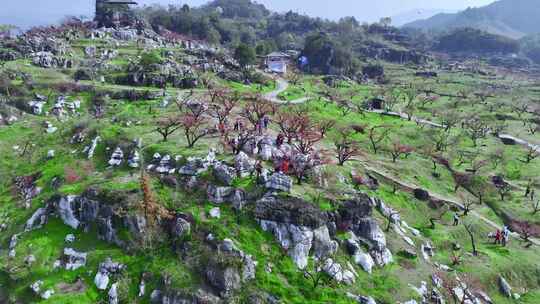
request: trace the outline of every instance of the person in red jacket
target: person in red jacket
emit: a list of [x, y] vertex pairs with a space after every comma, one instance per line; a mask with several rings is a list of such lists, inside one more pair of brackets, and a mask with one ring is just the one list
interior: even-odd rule
[[284, 174], [288, 174], [289, 169], [290, 165], [290, 163], [288, 159], [286, 158], [282, 161], [281, 166], [281, 172]]

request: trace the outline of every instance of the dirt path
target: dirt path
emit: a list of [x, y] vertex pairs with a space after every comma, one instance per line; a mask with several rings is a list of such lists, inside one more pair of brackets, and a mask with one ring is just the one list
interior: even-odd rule
[[275, 78], [276, 82], [276, 89], [264, 95], [265, 99], [266, 99], [274, 103], [281, 104], [300, 104], [305, 102], [309, 100], [309, 97], [305, 97], [293, 100], [282, 100], [278, 98], [279, 94], [284, 93], [282, 92], [286, 91], [289, 86], [289, 85], [288, 81], [280, 77], [276, 77], [278, 78]]

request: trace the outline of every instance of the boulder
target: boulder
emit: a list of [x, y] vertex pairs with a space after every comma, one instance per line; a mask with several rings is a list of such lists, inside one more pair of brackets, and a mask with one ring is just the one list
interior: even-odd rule
[[70, 234], [66, 235], [66, 236], [64, 240], [67, 243], [73, 243], [75, 240], [75, 235], [71, 234]]
[[430, 297], [431, 303], [436, 304], [445, 304], [444, 295], [443, 297], [442, 293], [435, 288], [433, 288], [431, 292], [431, 296]]
[[206, 277], [210, 285], [215, 288], [223, 295], [228, 295], [232, 292], [241, 288], [241, 278], [239, 272], [235, 268], [231, 267], [221, 267], [217, 265], [212, 265], [212, 264], [207, 267], [206, 273]]
[[392, 254], [388, 248], [383, 248], [385, 249], [376, 249], [370, 250], [370, 254], [375, 262], [378, 266], [382, 267], [389, 264], [393, 262], [393, 258]]
[[214, 164], [213, 173], [213, 177], [221, 183], [227, 186], [231, 186], [233, 182], [236, 177], [236, 173], [234, 168], [228, 166], [220, 163], [219, 163], [215, 165]]
[[107, 289], [108, 284], [110, 280], [109, 275], [114, 274], [118, 274], [124, 270], [125, 266], [122, 264], [114, 262], [108, 257], [104, 262], [100, 263], [98, 270], [94, 279], [95, 284], [98, 289], [103, 290]]
[[231, 194], [233, 194], [234, 190], [234, 188], [230, 187], [220, 187], [212, 185], [208, 185], [207, 192], [208, 200], [214, 203], [219, 204], [226, 202]]
[[112, 166], [119, 166], [122, 164], [124, 156], [124, 154], [121, 148], [119, 147], [117, 147], [114, 152], [113, 152], [109, 161], [108, 162], [109, 165]]
[[214, 207], [216, 208], [212, 208], [209, 212], [210, 217], [215, 219], [219, 219], [221, 216], [221, 212], [219, 207]]
[[354, 230], [357, 236], [365, 240], [369, 243], [375, 248], [381, 250], [386, 247], [386, 241], [385, 234], [379, 226], [376, 220], [372, 218], [360, 218], [354, 226]]
[[31, 254], [32, 255], [28, 255], [24, 260], [24, 263], [28, 266], [30, 266], [36, 262], [36, 260], [35, 256]]
[[109, 278], [108, 273], [104, 272], [98, 271], [94, 279], [94, 283], [99, 290], [106, 290], [110, 279]]
[[425, 190], [418, 188], [416, 190], [415, 188], [413, 192], [415, 198], [421, 201], [425, 201], [429, 200], [430, 196], [429, 192]]
[[200, 174], [201, 173], [206, 171], [208, 167], [206, 162], [201, 158], [194, 157], [192, 158], [188, 158], [187, 163], [179, 169], [178, 173], [182, 175], [192, 176], [196, 176]]
[[313, 204], [302, 199], [290, 196], [284, 196], [266, 195], [256, 202], [255, 213], [255, 217], [259, 220], [271, 221], [279, 223], [292, 224], [298, 226], [305, 226], [312, 229], [316, 229], [326, 225], [328, 221], [328, 215]]
[[372, 270], [375, 264], [375, 263], [372, 257], [368, 254], [361, 251], [358, 251], [354, 256], [353, 258], [355, 263], [361, 267], [365, 271], [370, 274], [372, 273]]
[[509, 298], [512, 298], [513, 294], [512, 293], [512, 289], [511, 287], [504, 277], [500, 276], [498, 278], [498, 282], [501, 293], [505, 296]]
[[72, 248], [64, 248], [63, 256], [62, 260], [65, 268], [67, 270], [75, 270], [86, 265], [87, 253], [79, 252], [76, 251]]
[[236, 171], [240, 176], [244, 177], [248, 176], [254, 172], [255, 168], [256, 161], [248, 156], [248, 155], [241, 151], [240, 153], [236, 155], [235, 160], [235, 167]]
[[56, 210], [63, 222], [74, 229], [77, 229], [80, 223], [80, 221], [75, 217], [75, 213], [73, 203], [77, 196], [72, 196], [61, 197], [57, 204]]
[[42, 280], [38, 280], [30, 285], [30, 289], [38, 296], [41, 290], [42, 284], [43, 286], [43, 282]]
[[25, 231], [30, 231], [34, 229], [40, 228], [46, 223], [47, 219], [47, 209], [45, 208], [38, 208], [33, 214], [27, 221], [25, 225]]
[[119, 29], [121, 30], [116, 30], [112, 32], [112, 37], [118, 40], [127, 41], [135, 40], [137, 37], [137, 31], [134, 29]]
[[417, 287], [410, 284], [409, 285], [421, 298], [425, 298], [427, 295], [428, 291], [427, 282], [423, 281], [422, 280], [420, 287]]
[[263, 230], [270, 232], [276, 237], [282, 248], [286, 250], [299, 269], [303, 269], [307, 266], [309, 254], [312, 248], [315, 253], [321, 256], [327, 255], [333, 252], [337, 249], [337, 244], [331, 240], [328, 234], [328, 229], [325, 224], [327, 220], [327, 216], [312, 204], [297, 198], [289, 197], [276, 197], [268, 194], [256, 203], [255, 212], [255, 216], [259, 222]]
[[132, 152], [128, 159], [128, 166], [132, 168], [138, 168], [140, 163], [140, 156], [138, 151], [136, 150]]
[[118, 283], [114, 283], [113, 285], [112, 283], [110, 290], [109, 289], [108, 296], [109, 304], [117, 304], [119, 303], [117, 287]]
[[292, 181], [290, 177], [286, 175], [279, 172], [275, 172], [277, 173], [272, 174], [269, 178], [265, 185], [266, 188], [271, 191], [275, 191], [290, 192], [292, 187]]
[[423, 244], [422, 243], [421, 250], [424, 260], [429, 261], [432, 256], [433, 258], [434, 254], [434, 250], [430, 242], [427, 242]]
[[326, 225], [325, 225], [313, 230], [313, 246], [314, 256], [318, 258], [322, 258], [333, 255], [337, 250], [339, 246], [337, 242], [331, 239], [330, 236], [329, 231]]
[[377, 304], [375, 300], [371, 297], [367, 296], [360, 296], [352, 294], [348, 292], [347, 293], [347, 297], [348, 297], [356, 302], [356, 303], [361, 304]]
[[185, 236], [189, 235], [191, 232], [191, 225], [188, 221], [183, 218], [179, 216], [178, 216], [174, 222], [173, 226], [172, 227], [172, 234], [174, 238], [179, 239], [183, 238]]
[[155, 169], [155, 171], [161, 174], [173, 174], [176, 170], [171, 160], [171, 156], [170, 155], [166, 155], [161, 158], [161, 159], [158, 166]]

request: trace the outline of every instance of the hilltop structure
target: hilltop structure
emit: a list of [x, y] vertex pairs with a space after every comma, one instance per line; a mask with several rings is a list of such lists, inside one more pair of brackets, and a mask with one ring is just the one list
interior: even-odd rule
[[125, 23], [129, 23], [133, 16], [130, 12], [129, 5], [136, 5], [137, 2], [130, 0], [96, 0], [95, 15], [95, 21], [98, 22], [98, 26], [114, 26], [118, 27]]

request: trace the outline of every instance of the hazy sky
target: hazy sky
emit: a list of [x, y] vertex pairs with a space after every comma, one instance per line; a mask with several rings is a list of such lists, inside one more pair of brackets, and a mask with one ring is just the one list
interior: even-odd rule
[[[258, 0], [257, 2], [265, 4], [270, 9], [281, 12], [291, 10], [310, 15], [334, 19], [344, 16], [354, 15], [359, 21], [375, 21], [384, 16], [392, 16], [418, 9], [434, 9], [457, 10], [466, 8], [470, 6], [482, 6], [490, 3], [495, 0], [323, 0]], [[23, 26], [52, 23], [57, 21], [66, 15], [83, 15], [92, 16], [94, 0], [1, 0], [0, 23], [8, 23]], [[167, 4], [187, 3], [191, 5], [198, 5], [206, 3], [206, 0], [138, 0], [140, 4], [150, 4], [154, 3]]]

